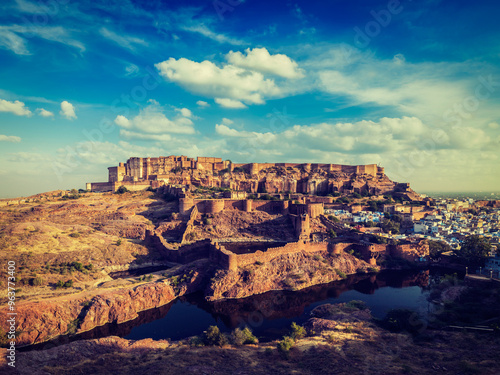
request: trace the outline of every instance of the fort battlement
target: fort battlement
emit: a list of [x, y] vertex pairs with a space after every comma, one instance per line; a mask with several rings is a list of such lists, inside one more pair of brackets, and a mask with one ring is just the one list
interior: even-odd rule
[[[244, 172], [255, 178], [262, 171], [274, 168], [295, 169], [312, 173], [321, 171], [329, 173], [339, 172], [350, 175], [355, 174], [376, 177], [384, 174], [384, 168], [380, 167], [375, 164], [353, 166], [336, 164], [302, 163], [248, 163], [240, 164], [214, 157], [204, 157], [190, 158], [186, 156], [145, 157], [131, 157], [124, 163], [108, 168], [108, 182], [96, 183], [87, 183], [87, 190], [96, 191], [115, 191], [121, 186], [125, 186], [130, 190], [142, 190], [150, 186], [154, 188], [171, 183], [173, 179], [187, 184], [194, 183], [191, 177], [195, 171], [205, 171], [215, 178], [220, 171], [236, 172]], [[308, 192], [316, 189], [316, 181], [312, 182], [313, 186], [304, 185], [304, 182], [290, 180], [282, 187], [284, 191]], [[205, 186], [218, 186], [214, 180], [210, 178], [204, 182]], [[258, 183], [250, 186], [246, 189], [257, 193]]]
[[301, 253], [312, 253], [327, 252], [331, 254], [340, 254], [347, 252], [356, 251], [364, 259], [372, 265], [377, 265], [376, 259], [387, 256], [402, 258], [412, 262], [420, 262], [428, 260], [429, 252], [428, 244], [424, 241], [417, 243], [399, 245], [381, 244], [369, 244], [346, 242], [333, 243], [329, 242], [313, 242], [301, 239], [296, 242], [292, 242], [280, 247], [271, 247], [264, 251], [258, 250], [252, 253], [242, 254], [237, 254], [227, 249], [221, 244], [215, 241], [207, 239], [184, 245], [177, 249], [168, 244], [159, 233], [148, 229], [145, 240], [148, 244], [155, 247], [168, 261], [184, 264], [199, 259], [209, 258], [212, 264], [226, 270], [236, 270], [240, 267], [251, 265], [257, 262], [266, 263], [284, 255], [291, 255]]

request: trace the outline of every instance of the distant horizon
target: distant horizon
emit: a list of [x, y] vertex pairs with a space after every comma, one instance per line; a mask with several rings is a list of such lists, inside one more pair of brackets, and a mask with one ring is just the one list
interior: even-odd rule
[[[434, 194], [438, 194], [445, 195], [447, 194], [454, 195], [463, 194], [461, 195], [469, 194], [473, 194], [485, 196], [492, 194], [499, 195], [500, 197], [500, 190], [496, 191], [419, 191], [412, 189], [419, 194], [423, 194], [428, 196]], [[0, 196], [0, 199], [5, 199], [26, 198], [32, 196], [38, 195], [39, 194], [43, 194], [52, 191], [62, 190], [67, 191], [74, 189], [78, 190], [79, 189], [85, 190], [83, 185], [83, 187], [62, 188], [43, 191], [39, 191], [31, 194], [22, 195], [6, 196]]]

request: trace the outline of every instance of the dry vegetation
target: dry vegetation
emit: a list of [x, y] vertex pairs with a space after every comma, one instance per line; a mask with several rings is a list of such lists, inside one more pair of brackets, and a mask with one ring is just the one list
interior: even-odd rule
[[[304, 337], [297, 328], [290, 332], [291, 349], [284, 355], [279, 341], [239, 346], [221, 343], [222, 347], [216, 346], [194, 346], [187, 340], [179, 342], [144, 340], [135, 342], [113, 337], [96, 340], [76, 342], [52, 349], [45, 353], [29, 352], [19, 354], [20, 370], [34, 374], [85, 374], [89, 373], [110, 374], [183, 374], [187, 373], [202, 374], [388, 374], [498, 374], [500, 369], [497, 356], [500, 349], [500, 337], [491, 335], [435, 331], [426, 331], [417, 336], [401, 333], [391, 333], [374, 324], [368, 311], [354, 304], [320, 306], [315, 313], [316, 317], [307, 323], [308, 335]], [[478, 350], [478, 342], [489, 343]]]
[[[106, 280], [110, 280], [106, 272], [126, 267], [130, 264], [150, 264], [161, 259], [160, 255], [146, 248], [141, 241], [146, 228], [150, 228], [172, 214], [177, 208], [175, 202], [167, 203], [157, 199], [149, 192], [120, 194], [83, 194], [77, 199], [69, 199], [53, 198], [49, 200], [0, 207], [0, 263], [5, 264], [9, 261], [16, 261], [17, 291], [16, 296], [20, 299], [31, 299], [78, 292], [93, 287]], [[0, 273], [0, 297], [2, 301], [6, 296], [6, 288], [2, 287], [6, 279], [6, 268], [1, 268]], [[57, 288], [59, 281], [67, 286]]]

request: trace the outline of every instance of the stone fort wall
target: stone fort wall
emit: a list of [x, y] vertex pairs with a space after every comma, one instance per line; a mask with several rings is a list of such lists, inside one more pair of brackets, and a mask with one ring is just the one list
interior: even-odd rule
[[273, 215], [276, 214], [286, 214], [290, 213], [296, 215], [308, 214], [312, 218], [318, 217], [324, 213], [324, 204], [310, 201], [306, 203], [291, 203], [288, 201], [278, 201], [258, 200], [244, 199], [240, 200], [230, 199], [213, 199], [203, 200], [186, 197], [179, 199], [179, 210], [182, 215], [186, 215], [190, 213], [192, 208], [196, 207], [199, 213], [206, 214], [215, 214], [227, 210], [237, 210], [246, 212], [263, 211]]
[[307, 171], [323, 170], [329, 172], [338, 172], [363, 174], [367, 174], [375, 176], [379, 173], [384, 173], [384, 168], [379, 167], [375, 164], [351, 166], [350, 165], [307, 163], [248, 163], [240, 164], [214, 157], [197, 157], [196, 159], [183, 156], [172, 156], [165, 157], [150, 157], [146, 158], [134, 157], [128, 159], [127, 162], [108, 168], [109, 177], [108, 182], [134, 181], [149, 180], [154, 176], [170, 174], [172, 170], [177, 168], [194, 169], [214, 171], [220, 171], [226, 169], [232, 171], [236, 168], [240, 168], [253, 175], [259, 173], [261, 170], [275, 167], [284, 168], [302, 168]]
[[232, 270], [259, 262], [266, 263], [280, 256], [294, 254], [303, 252], [310, 253], [326, 252], [337, 254], [354, 250], [360, 253], [371, 265], [376, 265], [376, 258], [388, 255], [405, 259], [413, 262], [420, 261], [424, 258], [428, 258], [429, 252], [428, 246], [423, 240], [419, 243], [399, 245], [377, 244], [313, 242], [300, 240], [296, 242], [289, 243], [281, 247], [269, 248], [265, 251], [258, 251], [247, 254], [236, 254], [228, 250], [222, 245], [217, 242], [207, 239], [184, 245], [176, 249], [166, 242], [160, 233], [147, 229], [145, 240], [148, 245], [153, 246], [164, 256], [167, 261], [184, 264], [198, 259], [209, 258], [216, 265], [223, 269]]

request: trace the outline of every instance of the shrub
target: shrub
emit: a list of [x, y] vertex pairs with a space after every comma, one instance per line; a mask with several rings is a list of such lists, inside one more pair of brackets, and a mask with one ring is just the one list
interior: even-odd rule
[[43, 278], [39, 277], [36, 277], [30, 280], [31, 285], [36, 286], [42, 286], [45, 282]]
[[73, 286], [73, 281], [71, 280], [67, 280], [63, 285], [64, 288], [69, 288]]
[[118, 239], [116, 243], [116, 246], [120, 246], [122, 244], [122, 240], [120, 239]]
[[69, 288], [73, 286], [73, 282], [72, 280], [68, 280], [65, 282], [59, 280], [56, 285], [56, 289], [63, 288]]
[[122, 185], [122, 186], [119, 187], [115, 193], [116, 194], [123, 194], [129, 191], [126, 187]]
[[424, 324], [417, 313], [411, 310], [405, 309], [393, 309], [388, 312], [385, 318], [381, 322], [383, 327], [393, 332], [400, 332], [404, 331], [408, 332], [412, 334], [417, 334], [420, 330]]
[[73, 262], [72, 265], [75, 269], [79, 271], [83, 271], [83, 267], [82, 263], [78, 262]]
[[342, 271], [338, 269], [335, 269], [335, 271], [338, 275], [339, 276], [343, 279], [345, 279], [347, 277], [345, 273]]
[[77, 330], [80, 323], [80, 321], [78, 318], [72, 321], [68, 324], [68, 329], [66, 333], [67, 334], [71, 335], [75, 334]]
[[231, 334], [231, 342], [235, 345], [239, 346], [247, 344], [257, 344], [258, 340], [253, 334], [249, 328], [245, 327], [243, 330], [236, 328]]
[[69, 235], [69, 236], [73, 238], [78, 238], [80, 237], [80, 233], [76, 232], [72, 233]]
[[209, 328], [203, 334], [203, 338], [202, 338], [205, 345], [216, 346], [214, 345], [221, 346], [222, 346], [227, 343], [227, 339], [226, 337], [220, 330], [217, 326], [209, 326]]
[[299, 325], [298, 325], [294, 322], [292, 322], [291, 329], [291, 338], [295, 341], [304, 337], [305, 337], [306, 333], [306, 332], [305, 328]]
[[202, 338], [198, 336], [193, 336], [189, 341], [189, 345], [195, 347], [201, 347], [205, 345], [203, 340]]
[[332, 344], [332, 345], [337, 343], [337, 339], [335, 335], [333, 334], [331, 334], [326, 337], [326, 341], [330, 344]]
[[363, 301], [357, 300], [353, 300], [345, 304], [346, 307], [357, 310], [364, 310], [368, 308], [367, 304]]
[[283, 358], [288, 359], [289, 357], [289, 353], [290, 349], [294, 346], [294, 341], [291, 337], [287, 336], [284, 336], [282, 340], [277, 343], [277, 347], [278, 351]]

